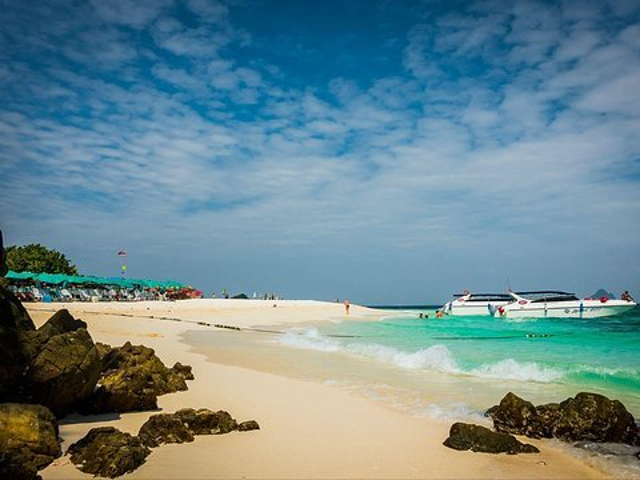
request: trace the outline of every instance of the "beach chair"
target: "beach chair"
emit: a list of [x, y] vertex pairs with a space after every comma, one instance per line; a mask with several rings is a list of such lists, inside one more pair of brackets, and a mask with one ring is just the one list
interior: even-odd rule
[[38, 288], [34, 286], [34, 287], [31, 288], [31, 292], [35, 301], [42, 301], [43, 299], [43, 295]]
[[69, 290], [65, 288], [64, 288], [59, 291], [61, 300], [67, 302], [73, 301], [73, 296]]

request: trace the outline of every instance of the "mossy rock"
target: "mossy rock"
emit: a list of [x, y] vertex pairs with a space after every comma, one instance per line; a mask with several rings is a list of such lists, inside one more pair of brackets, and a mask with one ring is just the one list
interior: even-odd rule
[[495, 432], [483, 426], [468, 424], [459, 422], [451, 426], [449, 437], [442, 443], [447, 447], [458, 450], [470, 450], [476, 452], [517, 454], [520, 453], [539, 453], [539, 451], [535, 446], [518, 441], [515, 437], [506, 433], [499, 432]]
[[141, 440], [137, 437], [121, 431], [113, 427], [92, 428], [86, 436], [70, 446], [68, 450], [72, 462], [83, 472], [104, 477], [114, 478], [133, 471], [145, 462], [151, 450], [142, 444]]
[[58, 424], [56, 418], [50, 410], [40, 405], [35, 405], [11, 403], [0, 404], [0, 478], [35, 478], [35, 473], [49, 464], [62, 453], [58, 439]]

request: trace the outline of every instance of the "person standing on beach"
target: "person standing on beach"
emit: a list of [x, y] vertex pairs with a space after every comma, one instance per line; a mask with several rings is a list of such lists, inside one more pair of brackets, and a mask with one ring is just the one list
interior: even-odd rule
[[344, 301], [345, 311], [346, 315], [349, 315], [350, 307], [350, 302], [348, 299]]

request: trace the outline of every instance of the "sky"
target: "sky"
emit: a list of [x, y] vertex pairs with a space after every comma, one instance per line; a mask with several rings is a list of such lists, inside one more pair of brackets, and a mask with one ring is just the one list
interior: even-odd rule
[[561, 289], [588, 296], [602, 287], [619, 295], [625, 289], [640, 297], [640, 3], [634, 0], [505, 1], [333, 0], [0, 0], [0, 223], [7, 246], [39, 243], [63, 252], [85, 275], [118, 276], [121, 268], [120, 249], [127, 249], [127, 275], [132, 278], [175, 279], [210, 293], [274, 293], [287, 298], [346, 299], [366, 305], [442, 303], [461, 290], [486, 291]]

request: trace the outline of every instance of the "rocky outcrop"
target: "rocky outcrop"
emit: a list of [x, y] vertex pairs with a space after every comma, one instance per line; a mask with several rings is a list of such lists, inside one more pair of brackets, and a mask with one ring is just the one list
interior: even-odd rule
[[47, 338], [66, 333], [76, 331], [81, 328], [86, 330], [87, 326], [86, 322], [74, 318], [67, 309], [62, 309], [58, 311], [37, 330]]
[[560, 414], [554, 423], [553, 435], [558, 438], [569, 441], [586, 440], [600, 442], [613, 442], [640, 445], [637, 428], [634, 418], [627, 410], [621, 402], [593, 393], [578, 393], [575, 398], [570, 398], [560, 403], [558, 409]]
[[33, 403], [39, 403], [47, 406], [59, 417], [63, 416], [71, 411], [81, 402], [85, 400], [91, 395], [100, 375], [100, 362], [98, 352], [87, 330], [82, 327], [74, 331], [53, 335], [42, 347], [30, 364], [25, 377], [26, 387], [26, 400]]
[[14, 400], [16, 390], [19, 386], [31, 358], [32, 354], [25, 344], [27, 332], [35, 332], [35, 327], [29, 315], [20, 302], [11, 292], [0, 285], [0, 401]]
[[50, 464], [53, 460], [61, 455], [61, 450], [58, 441], [58, 426], [55, 416], [44, 406], [10, 403], [0, 404], [0, 478], [13, 479], [32, 479], [37, 478], [37, 471]]
[[70, 446], [68, 450], [72, 462], [83, 472], [98, 476], [114, 478], [134, 470], [144, 463], [151, 450], [143, 445], [139, 438], [120, 431], [113, 427], [92, 428], [85, 437]]
[[492, 417], [496, 430], [503, 432], [525, 435], [534, 438], [549, 438], [554, 437], [567, 441], [577, 441], [612, 442], [639, 445], [640, 439], [634, 419], [621, 402], [593, 393], [581, 393], [558, 404], [557, 403], [535, 406], [510, 392], [502, 400], [499, 405], [490, 409], [487, 413]]
[[539, 451], [535, 446], [528, 444], [524, 444], [519, 441], [513, 436], [506, 433], [494, 432], [486, 427], [458, 422], [453, 425], [450, 430], [449, 437], [442, 443], [447, 447], [458, 450], [470, 450], [476, 452], [517, 454], [520, 453], [539, 453]]
[[111, 349], [102, 356], [102, 365], [103, 371], [98, 381], [98, 386], [80, 411], [87, 414], [96, 413], [120, 412], [153, 410], [157, 408], [157, 396], [187, 389], [184, 372], [191, 367], [183, 366], [178, 368], [179, 372], [167, 368], [164, 364], [155, 354], [153, 349], [140, 345], [135, 346], [128, 342], [121, 347]]
[[151, 416], [148, 421], [143, 424], [138, 435], [145, 445], [153, 448], [165, 443], [181, 443], [193, 441], [195, 435], [215, 435], [224, 434], [234, 431], [246, 431], [260, 429], [258, 424], [254, 419], [240, 424], [227, 412], [223, 411], [214, 412], [208, 409], [200, 409], [184, 408], [172, 414], [159, 414]]
[[82, 321], [76, 320], [65, 309], [58, 312], [37, 331], [22, 304], [9, 292], [0, 288], [0, 401], [11, 401], [45, 405], [60, 417], [73, 410], [76, 405], [84, 400], [92, 393], [100, 372], [100, 363], [97, 350]]

